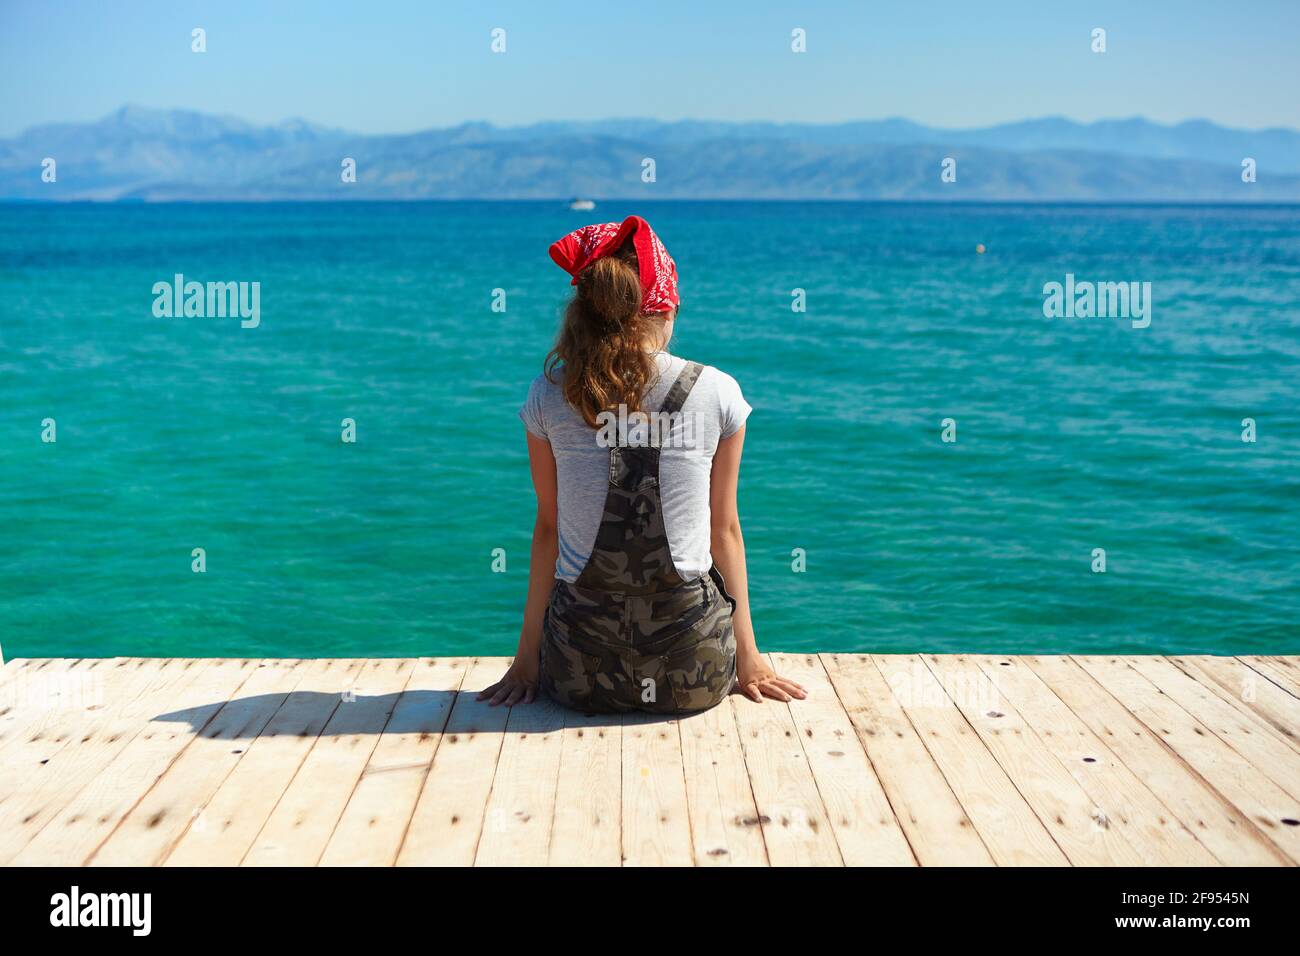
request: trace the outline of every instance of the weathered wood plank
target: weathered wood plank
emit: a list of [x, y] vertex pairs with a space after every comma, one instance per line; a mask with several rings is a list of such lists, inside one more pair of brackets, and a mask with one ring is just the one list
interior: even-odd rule
[[475, 866], [542, 866], [548, 861], [563, 740], [565, 717], [563, 708], [544, 697], [540, 697], [532, 703], [511, 708], [505, 729], [491, 792], [487, 802], [483, 828], [475, 856]]
[[1293, 681], [1290, 674], [1271, 659], [1266, 657], [1254, 657], [1247, 656], [1237, 658], [1241, 663], [1255, 673], [1262, 679], [1266, 680], [1282, 691], [1295, 698], [1300, 700], [1300, 683]]
[[1191, 829], [1136, 775], [1018, 658], [974, 656], [968, 659], [977, 664], [1012, 704], [1084, 790], [1106, 814], [1108, 825], [1118, 829], [1149, 865], [1176, 866], [1211, 866], [1219, 861], [1199, 842]]
[[836, 692], [878, 776], [913, 851], [921, 865], [984, 866], [995, 862], [967, 813], [873, 660], [866, 656], [833, 654], [820, 656]]
[[162, 660], [141, 660], [138, 667], [131, 667], [126, 659], [80, 659], [53, 663], [48, 667], [40, 667], [41, 661], [27, 661], [4, 668], [8, 675], [0, 687], [0, 769], [11, 759], [9, 745], [44, 740], [43, 747], [48, 751], [52, 742], [62, 743], [84, 731], [87, 724], [102, 716], [141, 670], [156, 670], [162, 666]]
[[690, 866], [694, 861], [680, 733], [678, 721], [644, 714], [622, 716], [622, 857], [625, 866]]
[[852, 866], [912, 866], [917, 864], [911, 849], [849, 718], [839, 700], [820, 660], [814, 655], [773, 654], [771, 664], [777, 672], [802, 685], [810, 696], [788, 706], [845, 864]]
[[318, 737], [338, 707], [344, 693], [355, 686], [367, 661], [363, 659], [332, 659], [309, 662], [301, 680], [259, 736], [249, 744], [235, 768], [205, 804], [163, 862], [170, 866], [237, 866], [248, 851]]
[[[0, 695], [4, 741], [0, 743], [0, 807], [24, 785], [29, 785], [69, 746], [102, 732], [136, 700], [168, 692], [174, 693], [175, 677], [184, 667], [174, 659], [103, 661], [90, 662], [95, 676], [86, 683], [86, 697], [79, 700], [47, 696], [45, 687], [24, 677], [9, 685]], [[131, 730], [139, 726], [138, 715], [132, 714]], [[82, 762], [80, 754], [74, 762]]]
[[1198, 837], [1222, 864], [1233, 866], [1264, 866], [1287, 865], [1289, 859], [1237, 808], [1176, 754], [1163, 740], [1073, 660], [1067, 657], [1027, 656], [1016, 659], [1031, 670], [1123, 763], [1147, 784]]
[[160, 864], [176, 841], [200, 812], [208, 799], [239, 762], [249, 745], [256, 739], [306, 673], [297, 660], [275, 661], [260, 669], [202, 730], [198, 731], [147, 791], [106, 837], [88, 862], [96, 866], [139, 866]]
[[23, 847], [89, 782], [103, 772], [117, 753], [147, 727], [151, 717], [169, 710], [206, 666], [202, 661], [169, 659], [160, 661], [139, 660], [126, 666], [114, 665], [116, 691], [105, 699], [109, 706], [89, 716], [68, 711], [57, 722], [29, 734], [0, 756], [0, 863], [6, 862]]
[[218, 661], [198, 661], [192, 669], [198, 672], [173, 704], [174, 711], [153, 716], [125, 746], [113, 752], [100, 771], [76, 792], [75, 796], [49, 820], [13, 860], [17, 865], [82, 865], [179, 754], [245, 684], [276, 677], [274, 662], [226, 662]]
[[487, 701], [476, 701], [475, 694], [500, 678], [505, 669], [501, 658], [477, 658], [471, 664], [453, 708], [397, 858], [397, 865], [472, 866], [482, 827], [510, 710], [503, 706], [491, 707]]
[[357, 685], [342, 699], [241, 863], [242, 866], [301, 866], [317, 864], [354, 789], [415, 668], [413, 660], [369, 660], [357, 678]]
[[622, 730], [620, 718], [596, 714], [589, 715], [567, 710], [564, 715], [563, 737], [548, 863], [557, 866], [620, 866], [622, 852]]
[[1251, 666], [1262, 670], [1272, 679], [1290, 693], [1300, 697], [1300, 657], [1263, 656], [1243, 658]]
[[1249, 760], [1261, 771], [1292, 797], [1300, 801], [1300, 763], [1286, 738], [1268, 723], [1249, 712], [1241, 710], [1189, 676], [1164, 657], [1136, 656], [1123, 659], [1185, 710]]
[[326, 866], [366, 866], [393, 865], [402, 842], [462, 681], [472, 661], [465, 658], [420, 659], [397, 704], [329, 841], [319, 864]]
[[1224, 701], [1268, 724], [1300, 754], [1300, 698], [1295, 697], [1261, 674], [1236, 658], [1201, 656], [1177, 656], [1168, 658], [1195, 681], [1217, 694]]
[[1187, 765], [1245, 815], [1267, 838], [1293, 861], [1300, 861], [1300, 826], [1288, 825], [1285, 820], [1300, 820], [1300, 802], [1282, 790], [1248, 760], [1121, 658], [1080, 656], [1073, 659]]
[[702, 866], [758, 866], [768, 864], [766, 848], [737, 730], [734, 710], [735, 694], [716, 707], [702, 713], [680, 718], [679, 725], [695, 864]]
[[1006, 773], [954, 702], [954, 695], [972, 698], [986, 711], [998, 703], [992, 687], [983, 681], [970, 687], [944, 687], [918, 655], [876, 655], [872, 660], [933, 760], [937, 764], [994, 861], [999, 865], [1069, 866], [1067, 858]]
[[734, 705], [738, 729], [770, 864], [775, 866], [798, 865], [843, 865], [844, 860], [789, 704], [769, 699], [759, 703], [737, 694]]
[[[1067, 857], [1077, 865], [1123, 866], [1140, 865], [1144, 860], [1119, 830], [1109, 824], [1112, 811], [1102, 807], [1080, 786], [1005, 695], [998, 695], [997, 707], [985, 709], [978, 693], [973, 700], [959, 694], [953, 701], [1007, 773]], [[923, 655], [923, 659], [945, 686], [970, 684], [977, 688], [988, 678], [963, 655]]]

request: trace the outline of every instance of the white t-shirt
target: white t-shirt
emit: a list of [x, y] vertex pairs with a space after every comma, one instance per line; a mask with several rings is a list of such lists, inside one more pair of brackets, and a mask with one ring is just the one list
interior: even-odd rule
[[[684, 404], [680, 418], [660, 424], [660, 486], [665, 527], [675, 567], [685, 581], [706, 573], [712, 565], [709, 497], [711, 465], [719, 440], [735, 434], [744, 424], [751, 410], [734, 378], [713, 367], [705, 366]], [[600, 444], [599, 435], [564, 399], [560, 385], [538, 375], [519, 414], [529, 432], [549, 442], [556, 461], [558, 485], [558, 554], [555, 577], [574, 584], [590, 557], [603, 512], [609, 480], [609, 444]], [[667, 353], [656, 354], [660, 375], [643, 399], [644, 409], [658, 410], [687, 361]], [[632, 438], [638, 434], [633, 421]]]

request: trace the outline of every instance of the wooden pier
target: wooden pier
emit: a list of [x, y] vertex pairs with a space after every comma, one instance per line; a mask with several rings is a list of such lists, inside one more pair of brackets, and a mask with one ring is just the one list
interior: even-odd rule
[[811, 690], [805, 702], [757, 704], [736, 696], [708, 713], [676, 720], [569, 713], [545, 701], [509, 709], [475, 701], [475, 692], [502, 676], [505, 658], [280, 660], [107, 658], [14, 660], [0, 669], [0, 864], [223, 866], [388, 865], [1296, 865], [1300, 857], [1300, 657], [773, 655], [773, 665]]

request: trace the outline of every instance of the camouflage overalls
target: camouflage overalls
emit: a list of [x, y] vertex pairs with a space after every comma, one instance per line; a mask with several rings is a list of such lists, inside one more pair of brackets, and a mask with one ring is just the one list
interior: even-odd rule
[[[692, 580], [683, 580], [674, 566], [664, 525], [659, 484], [659, 447], [611, 447], [609, 481], [603, 516], [590, 557], [574, 585], [557, 579], [545, 617], [540, 667], [542, 688], [558, 703], [587, 712], [621, 712], [684, 713], [704, 710], [718, 704], [730, 691], [735, 678], [735, 641], [732, 625], [733, 603], [716, 568]], [[662, 412], [679, 413], [703, 367], [689, 362], [664, 399]]]

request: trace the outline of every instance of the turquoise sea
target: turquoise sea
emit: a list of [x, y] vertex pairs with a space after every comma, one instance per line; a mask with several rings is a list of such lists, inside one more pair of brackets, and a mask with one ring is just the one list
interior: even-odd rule
[[[511, 653], [519, 630], [533, 508], [518, 407], [547, 350], [569, 285], [545, 254], [548, 243], [583, 222], [645, 214], [678, 260], [684, 301], [674, 351], [733, 373], [752, 405], [740, 493], [759, 643], [765, 650], [1300, 653], [1300, 207], [687, 203], [601, 204], [594, 214], [552, 203], [0, 205], [0, 641], [5, 656], [183, 655], [379, 656]], [[236, 318], [155, 318], [153, 285], [178, 273], [192, 280], [260, 282], [260, 326], [244, 329]], [[1043, 284], [1076, 280], [1152, 283], [1152, 323], [1043, 317]], [[356, 420], [357, 442], [340, 441], [342, 419]], [[191, 571], [192, 549], [206, 549], [206, 573]], [[1255, 419], [1258, 441], [1242, 442], [1244, 418]], [[806, 290], [807, 312], [791, 311], [794, 289]], [[941, 441], [943, 419], [956, 420], [956, 442]], [[42, 442], [43, 420], [55, 419], [56, 442]], [[1105, 549], [1106, 572], [1093, 572], [1095, 548]], [[496, 548], [505, 549], [506, 572], [492, 571]], [[505, 312], [493, 312], [494, 289], [505, 289]], [[806, 571], [792, 571], [793, 550], [806, 553]]]

